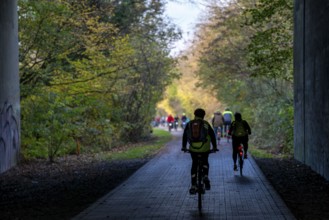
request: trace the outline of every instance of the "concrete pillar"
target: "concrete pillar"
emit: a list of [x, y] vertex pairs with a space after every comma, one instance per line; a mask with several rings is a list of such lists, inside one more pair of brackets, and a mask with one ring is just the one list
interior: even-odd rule
[[18, 33], [17, 0], [1, 0], [0, 3], [0, 173], [5, 171], [17, 164], [19, 159], [20, 141], [20, 99], [18, 61]]
[[294, 128], [294, 138], [295, 158], [309, 166], [327, 179], [329, 179], [329, 85], [329, 64], [328, 60], [329, 54], [329, 14], [326, 12], [329, 7], [329, 2], [326, 0], [311, 1], [307, 0], [295, 0], [295, 14], [294, 18], [295, 22], [294, 35], [294, 76], [295, 112], [294, 119], [295, 123]]

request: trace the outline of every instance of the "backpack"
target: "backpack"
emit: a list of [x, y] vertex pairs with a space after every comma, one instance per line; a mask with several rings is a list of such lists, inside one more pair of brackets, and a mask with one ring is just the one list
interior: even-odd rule
[[247, 135], [247, 132], [243, 121], [235, 121], [233, 133], [233, 135], [238, 137], [242, 137]]
[[203, 144], [207, 142], [208, 128], [208, 127], [202, 119], [196, 119], [189, 122], [188, 133], [188, 140], [191, 145], [194, 142], [201, 142], [203, 143], [201, 147], [200, 148], [204, 145]]
[[214, 117], [213, 125], [214, 127], [218, 127], [223, 125], [223, 119], [221, 114], [215, 114]]

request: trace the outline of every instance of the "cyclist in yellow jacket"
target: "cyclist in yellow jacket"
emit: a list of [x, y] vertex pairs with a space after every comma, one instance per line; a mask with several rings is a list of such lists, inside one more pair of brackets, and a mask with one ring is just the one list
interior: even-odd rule
[[[204, 120], [205, 112], [203, 109], [197, 108], [194, 113], [195, 117], [194, 120], [189, 121], [186, 126], [184, 130], [182, 142], [182, 151], [187, 151], [187, 142], [190, 145], [189, 150], [191, 154], [192, 161], [191, 174], [191, 183], [192, 185], [190, 189], [190, 194], [195, 194], [197, 190], [197, 186], [196, 185], [197, 181], [196, 177], [198, 162], [198, 155], [200, 155], [203, 162], [203, 169], [205, 188], [206, 190], [210, 190], [210, 181], [208, 177], [209, 171], [209, 165], [208, 158], [211, 147], [211, 143], [213, 151], [217, 151], [217, 146], [215, 134], [213, 129], [208, 122]], [[193, 123], [198, 121], [202, 121], [202, 125], [203, 127], [202, 132], [205, 132], [205, 140], [203, 141], [194, 142], [190, 136], [191, 131]]]
[[223, 111], [224, 127], [224, 135], [226, 136], [228, 133], [229, 127], [231, 124], [233, 120], [233, 115], [232, 110], [231, 112], [229, 108], [226, 108], [224, 112]]

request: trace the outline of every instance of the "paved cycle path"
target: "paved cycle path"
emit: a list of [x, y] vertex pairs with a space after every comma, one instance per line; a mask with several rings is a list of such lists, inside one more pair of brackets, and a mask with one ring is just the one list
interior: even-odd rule
[[271, 186], [251, 157], [245, 160], [244, 172], [244, 176], [241, 177], [239, 172], [234, 172], [231, 151], [231, 143], [227, 143], [226, 139], [222, 140], [218, 152], [209, 156], [210, 169], [209, 176], [211, 183], [211, 190], [206, 192], [203, 198], [203, 207], [202, 211], [203, 215], [200, 218], [197, 203], [197, 195], [189, 195], [191, 158], [189, 154], [181, 152], [181, 139], [182, 131], [173, 131], [173, 140], [169, 142], [163, 152], [150, 161], [137, 171], [127, 180], [115, 189], [97, 201], [73, 219], [79, 219], [116, 219], [120, 220], [127, 219], [141, 220], [152, 219], [237, 219], [264, 220], [295, 219], [285, 204]]

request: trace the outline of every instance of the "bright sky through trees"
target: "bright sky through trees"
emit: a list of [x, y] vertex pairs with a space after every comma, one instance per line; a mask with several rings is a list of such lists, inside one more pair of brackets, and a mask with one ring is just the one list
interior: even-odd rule
[[172, 55], [177, 55], [180, 51], [185, 49], [186, 46], [193, 37], [194, 33], [194, 28], [199, 19], [201, 14], [205, 7], [201, 4], [202, 0], [198, 0], [193, 3], [190, 3], [186, 1], [169, 1], [166, 6], [166, 15], [168, 15], [176, 25], [180, 27], [182, 31], [182, 39], [175, 44], [172, 51]]

